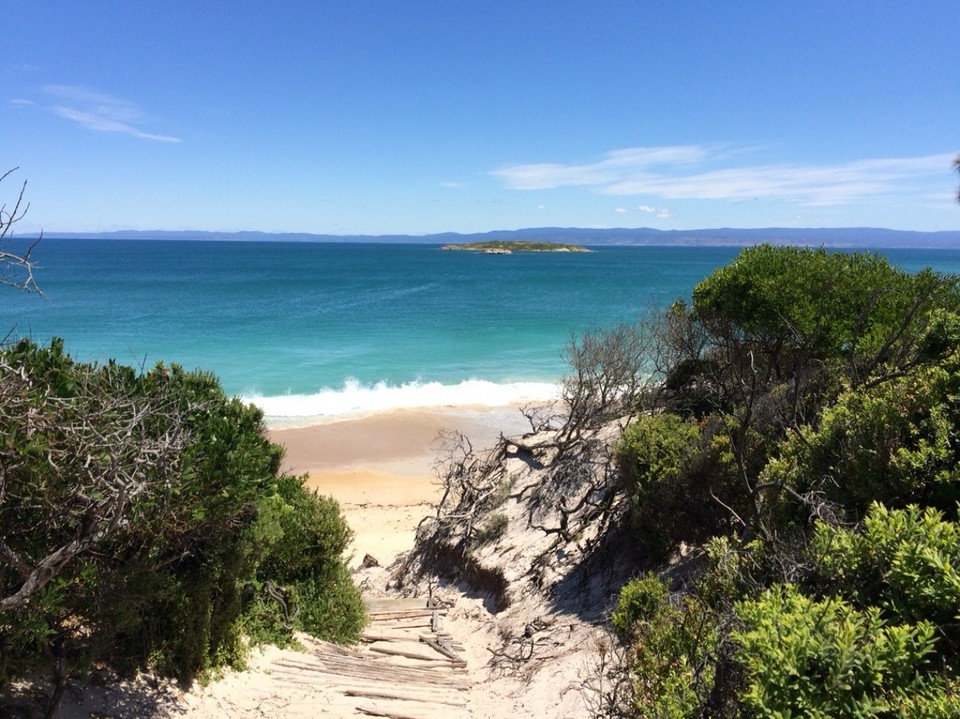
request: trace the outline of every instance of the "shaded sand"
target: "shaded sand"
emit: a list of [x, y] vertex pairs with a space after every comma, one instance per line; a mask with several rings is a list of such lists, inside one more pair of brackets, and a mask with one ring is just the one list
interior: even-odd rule
[[398, 410], [365, 418], [348, 420], [302, 428], [272, 430], [269, 434], [271, 440], [285, 447], [284, 471], [308, 475], [308, 485], [337, 500], [355, 536], [349, 551], [354, 555], [354, 565], [368, 553], [385, 565], [398, 554], [411, 548], [418, 521], [431, 512], [431, 505], [439, 496], [440, 488], [434, 469], [443, 447], [442, 433], [456, 431], [468, 436], [475, 447], [491, 446], [500, 434], [519, 434], [529, 429], [527, 421], [515, 407], [494, 408], [460, 408], [417, 410]]

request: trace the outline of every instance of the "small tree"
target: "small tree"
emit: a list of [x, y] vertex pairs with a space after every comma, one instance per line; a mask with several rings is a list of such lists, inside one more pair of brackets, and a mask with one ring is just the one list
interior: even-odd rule
[[660, 379], [652, 361], [658, 343], [653, 324], [643, 321], [632, 324], [624, 323], [610, 328], [586, 332], [571, 339], [563, 353], [572, 372], [562, 381], [562, 397], [567, 408], [567, 419], [558, 436], [557, 443], [562, 447], [572, 441], [576, 441], [584, 430], [593, 429], [605, 422], [639, 411], [646, 395], [653, 391]]
[[145, 373], [113, 363], [94, 365], [73, 362], [57, 340], [46, 350], [26, 341], [0, 352], [0, 683], [31, 676], [53, 664], [54, 690], [47, 716], [54, 715], [70, 671], [82, 671], [95, 663], [130, 672], [146, 667], [188, 681], [214, 667], [241, 662], [244, 646], [240, 633], [249, 615], [261, 638], [288, 638], [296, 628], [340, 642], [356, 638], [363, 621], [362, 605], [341, 555], [350, 534], [335, 502], [311, 494], [300, 479], [278, 475], [282, 450], [265, 439], [262, 411], [224, 394], [214, 376], [161, 365]]

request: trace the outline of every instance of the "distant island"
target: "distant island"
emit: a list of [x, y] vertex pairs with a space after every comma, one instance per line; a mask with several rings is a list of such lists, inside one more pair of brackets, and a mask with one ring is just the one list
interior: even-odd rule
[[513, 241], [501, 240], [448, 244], [441, 246], [441, 250], [461, 250], [479, 252], [490, 254], [511, 254], [515, 252], [591, 252], [586, 247], [579, 245], [537, 241], [529, 241], [517, 240]]

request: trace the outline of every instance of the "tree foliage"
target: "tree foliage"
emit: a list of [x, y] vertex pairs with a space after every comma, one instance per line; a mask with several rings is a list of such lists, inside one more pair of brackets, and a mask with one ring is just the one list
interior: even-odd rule
[[[613, 625], [629, 644], [638, 716], [656, 715], [650, 707], [670, 707], [669, 716], [780, 717], [955, 716], [958, 704], [960, 564], [957, 510], [960, 494], [960, 291], [957, 278], [926, 270], [910, 275], [875, 254], [763, 246], [748, 249], [695, 287], [690, 304], [678, 302], [661, 315], [654, 353], [664, 383], [651, 412], [629, 424], [617, 448], [635, 534], [654, 561], [683, 544], [705, 543], [705, 558], [695, 578], [663, 598], [660, 610], [643, 609], [659, 622], [627, 620], [634, 608], [653, 598], [648, 579], [624, 587]], [[692, 695], [667, 665], [683, 656], [696, 658], [697, 691]], [[672, 636], [689, 638], [683, 652], [660, 640]], [[643, 639], [622, 626], [645, 627]]]
[[737, 609], [745, 627], [734, 635], [739, 644], [737, 655], [747, 672], [747, 688], [742, 697], [742, 717], [807, 716], [833, 719], [884, 716], [915, 717], [917, 695], [934, 691], [939, 679], [923, 671], [934, 646], [934, 627], [927, 621], [912, 625], [893, 625], [885, 622], [876, 606], [861, 611], [843, 600], [831, 597], [819, 601], [806, 596], [793, 586], [778, 586], [769, 589], [758, 598], [742, 602]]
[[[335, 503], [307, 491], [300, 478], [278, 475], [282, 449], [266, 440], [260, 410], [224, 395], [213, 375], [160, 365], [144, 373], [115, 363], [96, 365], [74, 362], [57, 339], [46, 349], [24, 340], [0, 353], [0, 683], [36, 674], [52, 661], [61, 691], [67, 672], [104, 664], [126, 672], [146, 667], [188, 680], [218, 665], [242, 662], [244, 644], [240, 633], [253, 615], [270, 638], [289, 638], [293, 629], [306, 629], [339, 641], [356, 637], [364, 618], [361, 606], [341, 556], [350, 535]], [[263, 600], [270, 596], [282, 598], [278, 604]]]

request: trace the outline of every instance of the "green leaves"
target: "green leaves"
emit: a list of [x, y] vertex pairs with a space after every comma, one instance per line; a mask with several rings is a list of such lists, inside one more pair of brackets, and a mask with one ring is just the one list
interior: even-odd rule
[[690, 596], [672, 604], [667, 586], [652, 573], [633, 580], [622, 587], [617, 608], [611, 618], [615, 630], [620, 637], [630, 639], [630, 660], [635, 710], [639, 716], [661, 719], [679, 719], [698, 715], [707, 705], [715, 677], [715, 657], [719, 641], [715, 615], [701, 602]]
[[[685, 597], [663, 597], [650, 577], [625, 585], [612, 619], [615, 630], [629, 646], [638, 716], [735, 717], [955, 717], [960, 703], [960, 524], [960, 290], [957, 277], [925, 271], [909, 275], [875, 254], [762, 246], [745, 249], [734, 262], [696, 285], [690, 306], [677, 302], [665, 315], [654, 357], [665, 360], [664, 403], [628, 427], [616, 450], [632, 507], [630, 532], [640, 539], [648, 560], [662, 559], [681, 543], [706, 542], [706, 564]], [[693, 700], [681, 666], [693, 667], [711, 686], [708, 699]], [[712, 647], [703, 654], [680, 649], [695, 626], [711, 628], [694, 645]]]
[[863, 605], [876, 605], [895, 621], [929, 620], [940, 626], [945, 636], [960, 639], [953, 625], [960, 607], [960, 526], [954, 521], [947, 521], [938, 510], [913, 506], [894, 511], [876, 503], [870, 508], [860, 532], [819, 523], [813, 534], [811, 553], [816, 563], [814, 579], [820, 585]]
[[807, 427], [783, 442], [779, 458], [771, 462], [764, 472], [764, 480], [782, 482], [798, 493], [820, 492], [831, 501], [843, 505], [853, 521], [859, 518], [874, 500], [899, 508], [913, 502], [950, 510], [960, 498], [960, 414], [955, 400], [947, 389], [960, 380], [955, 362], [951, 360], [938, 365], [919, 367], [912, 374], [879, 384], [846, 391], [822, 413], [818, 428]]
[[770, 588], [758, 599], [741, 602], [737, 609], [745, 627], [733, 634], [739, 646], [736, 656], [747, 670], [748, 686], [742, 697], [746, 715], [760, 717], [791, 716], [818, 717], [835, 719], [843, 717], [906, 716], [898, 711], [913, 694], [928, 683], [922, 672], [934, 645], [934, 626], [925, 620], [915, 624], [887, 625], [876, 607], [859, 610], [843, 600], [832, 598], [815, 600], [803, 595], [794, 585]]
[[[37, 672], [46, 664], [45, 646], [55, 635], [78, 670], [100, 661], [128, 671], [151, 666], [186, 680], [224, 663], [239, 664], [245, 650], [239, 628], [251, 606], [240, 594], [248, 584], [294, 585], [305, 578], [312, 589], [301, 592], [303, 615], [315, 619], [298, 627], [326, 633], [320, 618], [326, 606], [337, 613], [329, 639], [354, 638], [363, 620], [363, 610], [341, 556], [350, 534], [335, 502], [309, 494], [298, 478], [278, 477], [282, 449], [265, 439], [262, 412], [224, 394], [213, 375], [160, 365], [144, 373], [111, 362], [103, 366], [73, 362], [56, 340], [47, 349], [25, 342], [0, 352], [0, 550], [0, 662], [0, 683]], [[263, 618], [263, 623], [282, 626], [276, 615]]]
[[789, 364], [814, 360], [842, 360], [853, 369], [859, 382], [882, 365], [907, 357], [923, 334], [931, 310], [940, 305], [955, 310], [957, 278], [944, 278], [928, 270], [913, 275], [894, 267], [881, 255], [859, 252], [849, 253], [765, 245], [744, 249], [732, 264], [720, 269], [696, 286], [693, 292], [693, 314], [723, 341], [734, 340], [762, 354], [767, 361], [783, 370]]

